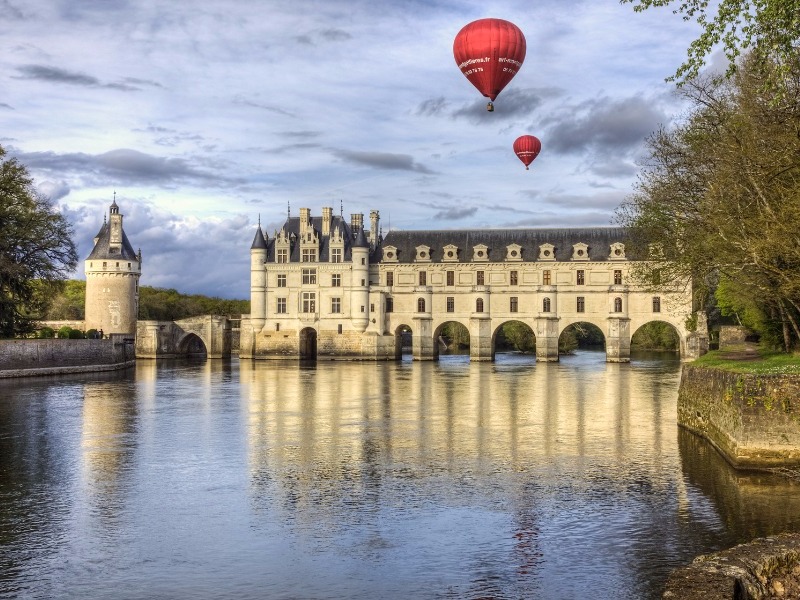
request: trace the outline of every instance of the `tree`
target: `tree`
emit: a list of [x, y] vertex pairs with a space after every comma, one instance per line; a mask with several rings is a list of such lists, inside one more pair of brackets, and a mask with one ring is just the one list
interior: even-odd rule
[[767, 319], [761, 328], [776, 327], [782, 332], [782, 345], [787, 352], [800, 338], [800, 145], [800, 61], [793, 61], [787, 86], [780, 93], [764, 85], [764, 73], [753, 56], [745, 58], [733, 78], [702, 78], [690, 81], [680, 90], [692, 106], [684, 122], [671, 130], [661, 129], [648, 139], [649, 157], [640, 173], [635, 192], [618, 210], [617, 220], [629, 229], [633, 247], [652, 260], [634, 270], [634, 278], [657, 289], [662, 282], [680, 279], [695, 281], [701, 294], [710, 292], [707, 281], [735, 282], [735, 294]]
[[53, 293], [77, 264], [77, 254], [72, 238], [72, 229], [65, 217], [54, 209], [49, 200], [36, 190], [26, 168], [15, 159], [6, 157], [6, 150], [0, 145], [0, 337], [13, 337], [29, 333], [34, 329], [34, 321], [43, 314]]
[[[800, 0], [720, 0], [709, 8], [709, 0], [679, 0], [680, 4], [672, 12], [683, 15], [685, 21], [695, 20], [702, 29], [702, 34], [689, 45], [687, 59], [668, 80], [676, 81], [681, 85], [696, 78], [707, 57], [716, 45], [721, 43], [729, 64], [727, 75], [731, 76], [736, 70], [738, 57], [745, 51], [751, 50], [759, 65], [765, 68], [768, 83], [774, 86], [781, 84], [784, 76], [791, 71], [790, 65], [795, 60], [800, 33]], [[619, 0], [623, 4], [633, 4], [634, 11], [640, 12], [653, 7], [662, 7], [675, 4], [677, 0]]]

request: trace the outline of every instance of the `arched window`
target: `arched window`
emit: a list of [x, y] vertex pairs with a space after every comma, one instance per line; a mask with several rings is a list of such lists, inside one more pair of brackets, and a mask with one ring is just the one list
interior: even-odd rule
[[550, 298], [544, 298], [543, 301], [543, 307], [542, 311], [548, 314], [551, 310], [551, 302]]
[[614, 312], [619, 313], [623, 312], [622, 311], [622, 299], [618, 297], [614, 299]]
[[417, 309], [419, 313], [424, 313], [425, 311], [425, 299], [423, 298], [419, 298], [417, 304]]
[[480, 313], [484, 312], [484, 302], [482, 298], [478, 298], [476, 301], [476, 312]]

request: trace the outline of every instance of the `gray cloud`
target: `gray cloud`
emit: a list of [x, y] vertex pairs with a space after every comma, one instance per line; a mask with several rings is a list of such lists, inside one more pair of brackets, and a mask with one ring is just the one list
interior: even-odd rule
[[235, 105], [251, 107], [256, 108], [277, 114], [286, 116], [296, 118], [296, 115], [280, 107], [261, 103], [239, 96], [237, 96], [232, 100]]
[[590, 100], [573, 107], [566, 107], [547, 127], [547, 150], [559, 154], [579, 153], [591, 149], [616, 153], [627, 152], [640, 146], [649, 134], [669, 118], [649, 100], [639, 94], [630, 98], [616, 99], [605, 97]]
[[0, 103], [0, 108], [8, 109], [11, 110], [15, 110], [11, 105], [4, 103]]
[[207, 185], [228, 185], [242, 181], [195, 169], [187, 160], [176, 158], [166, 158], [154, 156], [130, 149], [117, 149], [102, 154], [92, 155], [81, 153], [58, 154], [53, 152], [20, 153], [15, 156], [29, 168], [46, 172], [90, 174], [102, 180], [109, 180], [120, 183], [157, 184], [176, 183], [190, 181]]
[[67, 182], [63, 181], [56, 182], [50, 181], [43, 181], [36, 186], [38, 190], [54, 202], [67, 196], [71, 190]]
[[[127, 79], [128, 83], [103, 83], [95, 77], [83, 73], [70, 71], [56, 67], [52, 67], [40, 65], [25, 65], [17, 68], [22, 75], [15, 79], [37, 80], [60, 84], [73, 85], [92, 88], [102, 88], [113, 89], [123, 91], [138, 91], [140, 88], [129, 82], [141, 80]], [[151, 82], [150, 85], [158, 85]]]
[[417, 172], [425, 174], [435, 174], [435, 172], [422, 165], [415, 162], [412, 156], [405, 154], [400, 154], [377, 152], [363, 152], [337, 149], [333, 149], [332, 152], [335, 156], [347, 162], [387, 170], [401, 170]]
[[314, 46], [321, 42], [340, 42], [347, 41], [353, 38], [351, 34], [341, 29], [335, 28], [326, 28], [299, 35], [294, 38], [297, 43], [304, 45]]
[[470, 217], [476, 214], [479, 209], [476, 207], [466, 207], [462, 208], [450, 208], [445, 210], [441, 210], [434, 215], [434, 218], [446, 220], [456, 220]]
[[285, 137], [292, 138], [299, 138], [306, 139], [314, 137], [318, 137], [322, 135], [322, 131], [300, 130], [298, 131], [285, 131], [280, 134]]
[[463, 118], [476, 123], [496, 123], [500, 121], [506, 121], [512, 118], [530, 117], [535, 110], [541, 106], [546, 99], [556, 96], [561, 92], [552, 88], [512, 88], [503, 91], [494, 102], [495, 109], [492, 113], [486, 110], [488, 99], [479, 99], [452, 112], [451, 117], [455, 119]]

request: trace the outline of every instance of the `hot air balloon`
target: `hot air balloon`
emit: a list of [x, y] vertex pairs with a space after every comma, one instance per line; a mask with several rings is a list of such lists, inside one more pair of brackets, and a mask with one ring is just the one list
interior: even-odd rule
[[525, 59], [526, 51], [526, 40], [521, 30], [511, 22], [500, 19], [487, 18], [474, 21], [461, 28], [454, 41], [453, 50], [456, 63], [467, 78], [482, 94], [490, 99], [486, 110], [493, 111], [493, 102], [497, 96], [516, 74]]
[[528, 171], [529, 166], [541, 151], [541, 142], [537, 137], [530, 135], [523, 135], [516, 139], [513, 145], [514, 152], [525, 165]]

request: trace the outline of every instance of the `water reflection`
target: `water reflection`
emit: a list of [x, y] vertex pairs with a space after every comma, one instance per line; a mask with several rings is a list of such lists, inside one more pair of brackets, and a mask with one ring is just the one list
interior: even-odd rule
[[780, 478], [736, 473], [705, 443], [677, 429], [675, 419], [679, 361], [638, 355], [630, 364], [606, 364], [602, 353], [583, 352], [554, 364], [538, 364], [525, 355], [501, 355], [496, 363], [471, 363], [461, 355], [442, 356], [438, 363], [321, 363], [212, 361], [140, 362], [134, 373], [0, 384], [0, 595], [90, 598], [343, 598], [576, 598], [602, 593], [607, 598], [657, 598], [669, 570], [689, 562], [695, 555], [782, 530], [800, 530], [798, 484]]

